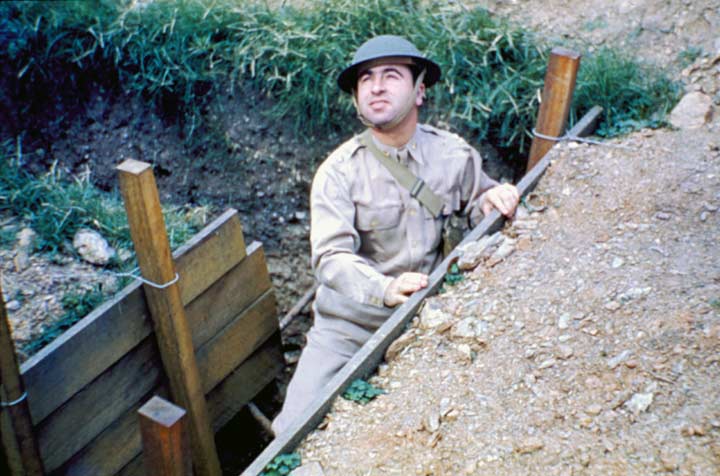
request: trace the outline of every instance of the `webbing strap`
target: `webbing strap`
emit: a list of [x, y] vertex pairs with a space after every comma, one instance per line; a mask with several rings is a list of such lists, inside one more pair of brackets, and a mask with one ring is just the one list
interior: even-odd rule
[[400, 185], [409, 191], [411, 196], [416, 199], [431, 213], [434, 218], [438, 218], [441, 214], [444, 204], [442, 200], [427, 186], [423, 180], [417, 177], [406, 167], [399, 162], [381, 152], [372, 139], [370, 130], [369, 129], [359, 136], [361, 143], [367, 147], [380, 163], [382, 163]]

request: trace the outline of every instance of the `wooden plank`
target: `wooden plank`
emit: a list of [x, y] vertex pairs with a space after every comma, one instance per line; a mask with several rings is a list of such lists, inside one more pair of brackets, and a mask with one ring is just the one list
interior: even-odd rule
[[262, 346], [231, 374], [211, 391], [208, 397], [208, 407], [213, 419], [213, 425], [214, 431], [218, 431], [232, 419], [242, 407], [255, 397], [258, 393], [276, 378], [284, 369], [285, 365], [282, 351], [280, 334], [279, 332], [270, 337]]
[[37, 428], [41, 454], [48, 472], [61, 466], [122, 415], [126, 413], [143, 401], [147, 400], [146, 396], [159, 386], [163, 377], [158, 351], [154, 340], [149, 335], [141, 344], [130, 352], [91, 384], [82, 390], [46, 419]]
[[[219, 342], [230, 340], [237, 347], [209, 360], [198, 353], [198, 360], [202, 369], [203, 388], [207, 390], [208, 380], [212, 387], [243, 360], [250, 352], [239, 352], [245, 344], [253, 350], [264, 341], [277, 327], [275, 302], [265, 264], [262, 246], [256, 242], [249, 247], [250, 255], [194, 301], [187, 310], [193, 334], [198, 337], [194, 346], [207, 355], [209, 351], [208, 342], [212, 335], [220, 333], [217, 337]], [[152, 336], [147, 336], [140, 344], [36, 426], [42, 455], [48, 469], [54, 469], [82, 448], [154, 387], [162, 376], [160, 362]], [[222, 338], [231, 329], [233, 337]], [[259, 276], [251, 282], [251, 276]], [[242, 282], [249, 284], [243, 289]]]
[[198, 350], [197, 357], [202, 374], [204, 393], [209, 392], [274, 333], [279, 331], [278, 322], [276, 318], [277, 306], [274, 294], [270, 289], [262, 297], [232, 323], [204, 346]]
[[248, 248], [247, 258], [210, 287], [200, 296], [186, 307], [186, 313], [193, 333], [193, 343], [196, 349], [203, 345], [216, 334], [244, 309], [272, 287], [266, 263], [263, 247], [260, 242], [253, 242]]
[[185, 426], [186, 414], [185, 410], [160, 397], [155, 396], [142, 406], [138, 411], [142, 444], [142, 454], [146, 475], [159, 476], [192, 476], [192, 466], [190, 457], [189, 440]]
[[[121, 474], [126, 475], [134, 474], [143, 476], [140, 456], [142, 448], [137, 418], [135, 413], [142, 403], [153, 395], [168, 396], [165, 387], [160, 386], [142, 397], [138, 403], [132, 406], [89, 444], [59, 468], [52, 473], [59, 475], [89, 476]], [[213, 421], [213, 428], [217, 430], [236, 414], [238, 410], [273, 380], [283, 368], [279, 334], [275, 334], [244, 362], [208, 395], [208, 409]]]
[[[564, 48], [557, 47], [552, 50], [545, 76], [542, 98], [535, 128], [536, 132], [547, 136], [556, 137], [563, 135], [575, 86], [577, 73], [580, 62], [580, 54]], [[526, 171], [530, 171], [535, 165], [555, 143], [555, 141], [534, 136], [530, 149]]]
[[144, 291], [153, 320], [155, 333], [164, 369], [169, 381], [173, 400], [187, 410], [189, 432], [192, 443], [193, 461], [196, 472], [201, 476], [220, 476], [221, 470], [193, 346], [190, 328], [186, 317], [171, 251], [159, 199], [159, 195], [150, 164], [128, 159], [118, 166], [120, 185], [139, 267], [144, 278], [157, 284], [152, 286], [144, 282]]
[[60, 467], [50, 472], [49, 476], [84, 476], [113, 475], [121, 469], [133, 458], [141, 454], [142, 446], [140, 431], [136, 413], [143, 403], [156, 395], [168, 399], [169, 392], [165, 386], [155, 388], [149, 392], [119, 418], [117, 419], [87, 446]]
[[[330, 408], [335, 397], [343, 391], [354, 379], [363, 377], [374, 371], [388, 347], [403, 331], [405, 326], [414, 315], [424, 299], [434, 294], [441, 284], [450, 265], [458, 259], [457, 247], [446, 257], [430, 275], [428, 287], [415, 293], [390, 316], [387, 320], [329, 383], [296, 421], [292, 423], [285, 433], [277, 436], [265, 450], [243, 472], [241, 476], [256, 476], [278, 455], [292, 450], [301, 442], [305, 435], [314, 429]], [[505, 219], [497, 210], [494, 210], [463, 239], [462, 244], [473, 242], [485, 235], [498, 230], [503, 226]], [[546, 155], [517, 185], [520, 195], [524, 196], [533, 189], [550, 164], [550, 156]], [[602, 110], [594, 107], [569, 133], [578, 137], [588, 133]]]
[[39, 455], [38, 447], [33, 430], [24, 384], [21, 378], [9, 321], [0, 280], [0, 384], [3, 390], [0, 394], [0, 411], [5, 415], [7, 419], [2, 428], [2, 441], [7, 459], [13, 470], [13, 475], [39, 476], [45, 473]]
[[246, 256], [246, 249], [241, 224], [236, 210], [229, 209], [174, 253], [184, 256], [182, 260], [177, 261], [177, 270], [181, 278], [179, 283], [183, 303], [186, 304], [192, 301]]
[[[153, 330], [140, 283], [135, 282], [125, 288], [113, 299], [103, 304], [64, 333], [21, 366], [21, 371], [28, 393], [28, 401], [33, 422], [37, 424], [134, 347]], [[237, 245], [241, 240], [237, 233], [239, 222], [236, 210], [230, 210], [209, 225], [186, 246], [176, 251], [178, 270], [182, 280], [195, 272], [191, 261], [186, 260], [186, 256], [198, 246], [214, 250], [212, 254], [202, 251], [208, 258], [217, 263], [223, 274], [234, 267], [243, 259], [244, 253], [240, 254]], [[185, 287], [186, 299], [196, 296], [209, 287], [213, 281], [199, 282], [196, 278], [194, 288]], [[227, 255], [224, 250], [224, 241], [229, 241], [227, 246], [234, 249], [234, 255]]]

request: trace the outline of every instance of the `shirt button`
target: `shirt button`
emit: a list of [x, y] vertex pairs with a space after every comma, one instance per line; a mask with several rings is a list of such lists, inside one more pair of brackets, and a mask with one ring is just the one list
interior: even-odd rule
[[414, 209], [410, 209], [408, 213], [409, 213], [410, 216], [415, 216], [416, 214], [416, 210]]

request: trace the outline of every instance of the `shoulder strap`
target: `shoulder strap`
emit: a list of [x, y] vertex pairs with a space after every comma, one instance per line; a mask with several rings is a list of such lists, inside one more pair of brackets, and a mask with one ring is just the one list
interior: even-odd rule
[[360, 142], [367, 147], [380, 163], [382, 163], [400, 185], [407, 189], [412, 197], [416, 199], [430, 212], [434, 218], [438, 218], [442, 211], [444, 205], [442, 200], [427, 186], [423, 180], [417, 177], [406, 167], [399, 162], [382, 153], [375, 144], [369, 129], [360, 135]]

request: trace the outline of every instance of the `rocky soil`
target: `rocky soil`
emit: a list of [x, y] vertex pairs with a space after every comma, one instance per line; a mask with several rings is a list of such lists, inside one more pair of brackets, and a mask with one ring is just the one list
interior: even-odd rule
[[310, 434], [300, 448], [304, 463], [319, 462], [326, 475], [406, 475], [545, 474], [562, 475], [677, 474], [708, 475], [720, 473], [720, 247], [720, 121], [699, 129], [680, 131], [641, 131], [622, 140], [623, 149], [573, 143], [560, 145], [551, 152], [555, 160], [531, 199], [532, 207], [501, 232], [514, 252], [499, 262], [491, 258], [465, 274], [465, 280], [428, 301], [370, 381], [388, 392], [365, 406], [338, 398], [322, 429]]

